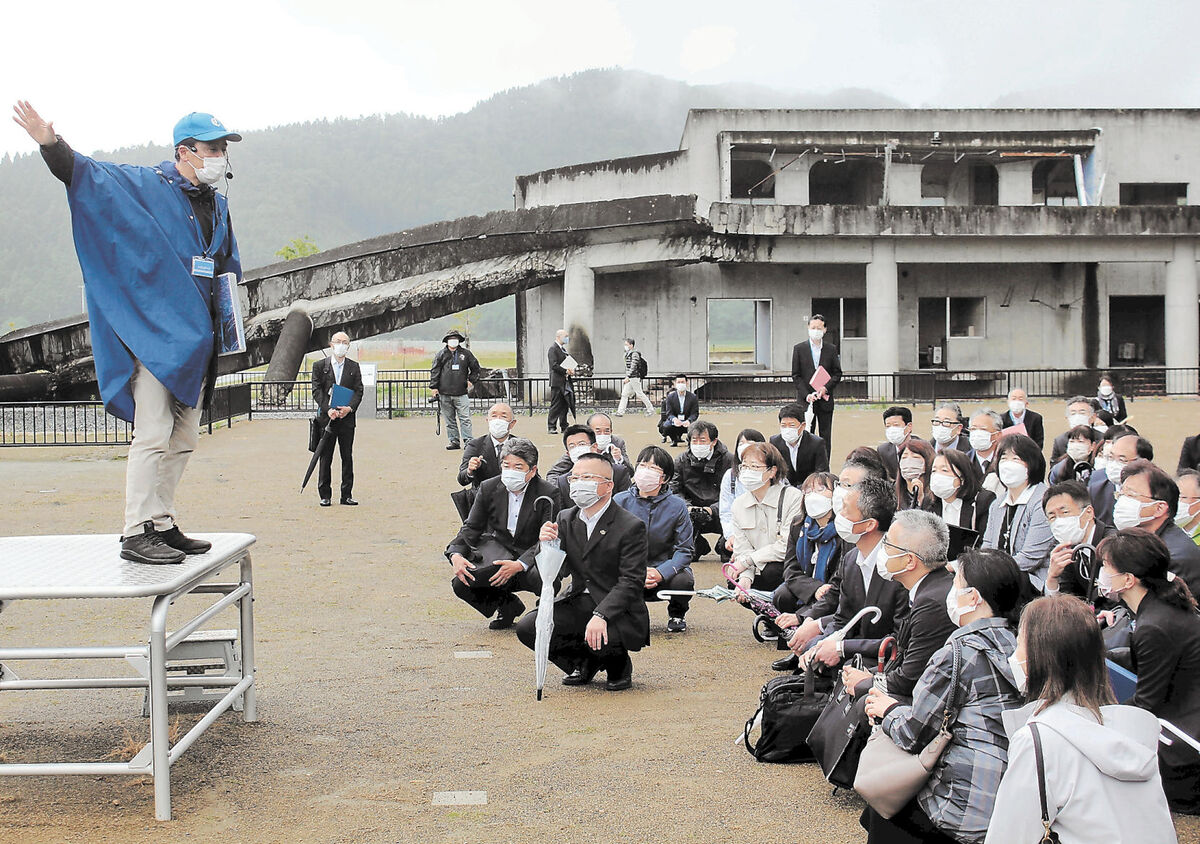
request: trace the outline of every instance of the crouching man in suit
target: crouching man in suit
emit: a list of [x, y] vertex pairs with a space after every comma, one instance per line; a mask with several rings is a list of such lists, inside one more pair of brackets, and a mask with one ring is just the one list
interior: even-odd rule
[[[520, 558], [530, 548], [536, 553], [540, 526], [546, 517], [553, 518], [558, 510], [558, 494], [554, 486], [538, 475], [538, 450], [531, 441], [509, 436], [500, 450], [500, 474], [482, 482], [466, 521], [445, 552], [455, 574], [451, 582], [455, 595], [476, 609], [486, 618], [497, 615], [488, 627], [495, 630], [509, 628], [526, 607], [515, 592], [524, 591], [540, 594], [542, 583], [535, 565]], [[537, 501], [544, 496], [551, 500]]]
[[[564, 596], [554, 599], [554, 630], [549, 647], [549, 659], [567, 674], [562, 684], [572, 686], [589, 684], [599, 670], [606, 670], [606, 690], [619, 691], [632, 686], [632, 664], [628, 654], [649, 644], [649, 617], [643, 596], [648, 561], [647, 529], [640, 519], [613, 503], [613, 466], [606, 454], [582, 453], [570, 472], [570, 496], [576, 506], [560, 512], [556, 521], [544, 524], [538, 538], [543, 541], [559, 540], [566, 555], [561, 574], [571, 574], [571, 586]], [[532, 650], [536, 639], [536, 613], [528, 613], [517, 625], [517, 637]], [[531, 568], [538, 548], [531, 548], [522, 558]]]

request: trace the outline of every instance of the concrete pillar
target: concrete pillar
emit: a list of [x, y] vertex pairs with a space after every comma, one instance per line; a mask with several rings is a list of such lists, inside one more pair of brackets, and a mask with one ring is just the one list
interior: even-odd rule
[[807, 155], [786, 167], [776, 175], [775, 190], [775, 198], [776, 204], [789, 205], [809, 205], [809, 170], [811, 165], [815, 160], [812, 155]]
[[[899, 339], [898, 276], [894, 242], [887, 239], [876, 239], [873, 243], [872, 261], [866, 266], [865, 276], [867, 307], [867, 341], [868, 375], [889, 375], [899, 369]], [[869, 379], [869, 391], [874, 394], [871, 398], [890, 401], [893, 392], [890, 378]]]
[[1192, 239], [1178, 238], [1174, 244], [1174, 257], [1166, 264], [1165, 283], [1165, 355], [1167, 367], [1187, 371], [1169, 372], [1167, 382], [1168, 390], [1170, 394], [1193, 393], [1197, 391], [1197, 357], [1200, 346], [1200, 310], [1195, 248]]
[[923, 169], [923, 164], [899, 163], [893, 161], [889, 171], [889, 180], [888, 199], [890, 205], [903, 206], [921, 206], [921, 176]]
[[998, 204], [1002, 206], [1028, 206], [1033, 204], [1032, 177], [1035, 161], [1017, 161], [1000, 163], [996, 165], [998, 177]]
[[[300, 377], [300, 367], [308, 350], [314, 327], [308, 312], [309, 302], [305, 300], [297, 300], [292, 306], [283, 324], [273, 350], [264, 379], [268, 382], [278, 382], [277, 386], [264, 389], [261, 400], [270, 404], [283, 405], [292, 391], [292, 383]], [[333, 332], [325, 335], [330, 337]]]
[[586, 263], [584, 253], [575, 253], [568, 256], [564, 274], [563, 303], [563, 326], [570, 334], [569, 352], [579, 363], [594, 366], [592, 343], [594, 324], [595, 273]]

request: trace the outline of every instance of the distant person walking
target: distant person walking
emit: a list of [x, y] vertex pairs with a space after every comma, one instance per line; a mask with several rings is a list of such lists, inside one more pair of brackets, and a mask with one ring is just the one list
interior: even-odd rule
[[[331, 506], [332, 477], [332, 464], [335, 440], [339, 450], [341, 469], [340, 504], [353, 506], [359, 504], [352, 496], [354, 479], [353, 464], [353, 447], [356, 425], [356, 412], [365, 392], [359, 364], [347, 357], [350, 341], [347, 334], [339, 332], [332, 336], [330, 344], [331, 355], [316, 362], [312, 372], [312, 393], [322, 416], [329, 418], [332, 433], [320, 455], [318, 488], [321, 507]], [[333, 385], [345, 387], [353, 392], [347, 405], [333, 405]]]
[[466, 339], [464, 335], [456, 330], [451, 330], [443, 338], [444, 347], [435, 355], [431, 366], [430, 391], [438, 399], [439, 409], [445, 421], [448, 442], [446, 450], [456, 450], [473, 437], [468, 393], [480, 376], [480, 364], [471, 351], [461, 345]]
[[241, 277], [240, 259], [225, 197], [213, 189], [228, 172], [227, 145], [242, 139], [210, 114], [190, 113], [174, 125], [174, 159], [149, 168], [100, 162], [72, 150], [27, 101], [14, 105], [14, 120], [38, 145], [50, 172], [66, 186], [75, 245], [85, 284], [91, 344], [99, 389], [107, 412], [133, 423], [134, 436], [128, 452], [121, 558], [144, 564], [173, 564], [210, 549], [210, 542], [185, 537], [177, 525], [175, 491], [198, 440], [202, 408], [211, 400], [216, 374], [213, 304], [215, 279], [226, 273]]
[[568, 332], [564, 329], [558, 329], [555, 334], [555, 342], [548, 349], [548, 363], [551, 392], [549, 414], [547, 422], [549, 433], [556, 434], [567, 429], [568, 397], [570, 392], [569, 377], [574, 375], [574, 368], [565, 368], [564, 363], [569, 356], [566, 348], [569, 342]]
[[636, 350], [634, 338], [626, 338], [624, 342], [624, 351], [626, 372], [623, 382], [620, 401], [616, 414], [619, 418], [625, 414], [628, 402], [631, 396], [636, 396], [645, 406], [647, 415], [654, 415], [655, 409], [643, 389], [643, 380], [648, 374], [648, 366], [643, 356]]
[[[843, 375], [838, 348], [833, 344], [824, 342], [827, 324], [822, 314], [813, 314], [808, 323], [808, 340], [795, 345], [793, 350], [792, 375], [797, 391], [797, 402], [813, 406], [814, 420], [809, 432], [823, 438], [827, 457], [831, 454], [832, 436], [832, 419], [834, 408], [833, 394]], [[819, 386], [812, 386], [815, 377]], [[817, 378], [820, 369], [822, 374]]]

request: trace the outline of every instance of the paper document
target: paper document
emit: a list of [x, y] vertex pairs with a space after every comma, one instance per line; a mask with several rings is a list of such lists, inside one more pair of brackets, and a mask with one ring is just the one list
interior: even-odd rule
[[218, 354], [222, 355], [242, 353], [246, 352], [246, 342], [236, 274], [226, 273], [215, 278], [213, 287], [214, 309], [216, 324]]
[[1028, 436], [1027, 430], [1024, 424], [1022, 423], [1001, 430], [1001, 438], [1012, 434], [1019, 434]]
[[350, 406], [354, 395], [353, 391], [347, 387], [340, 385], [334, 385], [331, 394], [330, 406], [334, 408]]
[[571, 355], [567, 355], [560, 365], [565, 369], [570, 370], [576, 370], [579, 366], [577, 361]]
[[822, 366], [818, 367], [810, 381], [810, 385], [814, 390], [821, 391], [827, 385], [831, 378], [827, 370]]

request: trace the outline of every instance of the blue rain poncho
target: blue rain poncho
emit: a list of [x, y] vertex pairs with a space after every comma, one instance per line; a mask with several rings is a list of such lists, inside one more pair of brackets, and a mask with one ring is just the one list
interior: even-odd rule
[[192, 275], [192, 259], [207, 252], [215, 263], [215, 275], [232, 272], [240, 278], [241, 268], [236, 241], [230, 228], [226, 198], [215, 192], [215, 222], [212, 245], [202, 243], [202, 231], [193, 218], [193, 207], [185, 192], [199, 190], [180, 174], [172, 161], [153, 168], [99, 162], [76, 152], [68, 193], [74, 240], [85, 283], [92, 347], [100, 393], [108, 413], [133, 422], [134, 404], [130, 382], [137, 359], [181, 402], [191, 407], [200, 407], [204, 382], [215, 354], [211, 303], [213, 279]]

